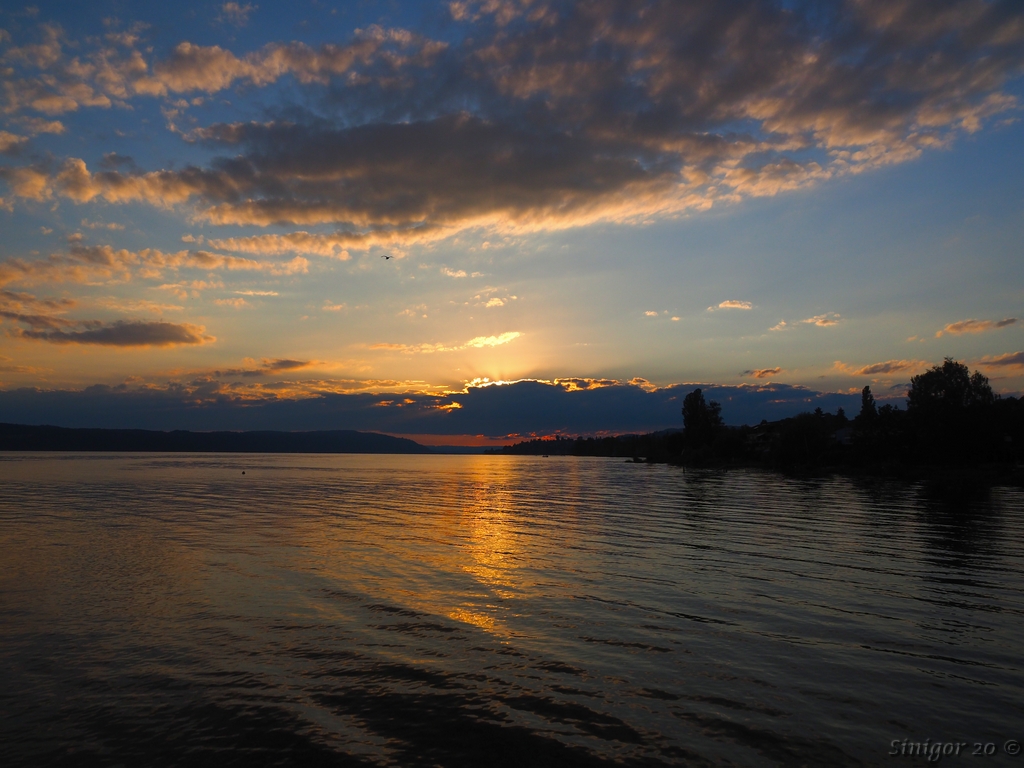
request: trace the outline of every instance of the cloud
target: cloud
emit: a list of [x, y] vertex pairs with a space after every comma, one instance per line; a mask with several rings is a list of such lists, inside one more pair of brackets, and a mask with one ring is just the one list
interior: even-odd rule
[[775, 368], [755, 369], [743, 371], [740, 375], [743, 376], [751, 376], [757, 379], [762, 379], [771, 377], [777, 375], [782, 371], [782, 367], [773, 367]]
[[521, 332], [506, 332], [496, 336], [478, 336], [460, 345], [448, 346], [442, 343], [432, 344], [426, 343], [422, 344], [378, 343], [370, 345], [369, 349], [378, 350], [396, 351], [406, 353], [427, 353], [460, 351], [467, 349], [479, 349], [507, 344], [522, 336]]
[[213, 299], [213, 304], [220, 306], [228, 306], [236, 309], [240, 309], [249, 305], [245, 298], [237, 297], [235, 298], [229, 298]]
[[47, 258], [30, 261], [15, 258], [0, 262], [0, 285], [54, 282], [84, 282], [103, 279], [125, 282], [137, 277], [155, 278], [167, 271], [198, 270], [254, 271], [275, 275], [290, 275], [308, 272], [308, 262], [305, 258], [297, 256], [287, 262], [265, 262], [200, 250], [181, 251], [169, 253], [153, 249], [134, 251], [115, 249], [109, 245], [82, 245], [80, 234], [69, 237], [70, 245], [66, 253], [52, 255]]
[[[568, 392], [604, 387], [621, 385], [620, 381], [613, 379], [598, 379], [586, 377], [569, 377], [565, 378], [557, 378], [553, 380], [555, 384], [562, 387]], [[478, 382], [470, 385], [473, 386], [478, 386], [482, 384]]]
[[753, 308], [752, 303], [748, 301], [734, 300], [724, 300], [718, 306], [719, 309], [736, 309], [749, 310]]
[[224, 288], [223, 283], [219, 281], [194, 280], [175, 283], [167, 283], [157, 286], [156, 289], [169, 291], [175, 294], [179, 299], [183, 300], [188, 299], [191, 291], [192, 298], [198, 298], [203, 291]]
[[447, 267], [442, 267], [440, 271], [442, 275], [453, 278], [463, 278], [467, 277], [467, 273], [463, 270], [453, 270]]
[[26, 136], [0, 130], [0, 154], [16, 155], [21, 148], [28, 143], [30, 137], [41, 133], [60, 134], [65, 132], [65, 126], [59, 121], [49, 121], [39, 118], [23, 117], [16, 120], [30, 135]]
[[91, 222], [87, 219], [81, 219], [81, 226], [92, 230], [103, 229], [118, 231], [122, 231], [126, 228], [123, 224], [116, 223]]
[[[28, 109], [52, 116], [85, 108], [108, 108], [138, 97], [157, 97], [197, 91], [215, 93], [242, 81], [262, 88], [289, 74], [302, 83], [324, 83], [360, 68], [380, 78], [400, 72], [403, 67], [426, 65], [448, 46], [403, 30], [386, 30], [374, 25], [358, 31], [347, 45], [326, 44], [316, 48], [297, 42], [268, 44], [261, 49], [239, 56], [218, 46], [202, 46], [183, 40], [163, 60], [147, 57], [151, 47], [140, 45], [146, 25], [135, 25], [128, 31], [108, 33], [105, 37], [70, 42], [59, 25], [41, 24], [35, 30], [35, 42], [9, 47], [1, 58], [6, 66], [3, 111], [11, 115]], [[250, 4], [228, 3], [222, 5], [219, 20], [241, 25], [256, 7]], [[70, 56], [64, 47], [75, 51]]]
[[183, 311], [184, 307], [180, 305], [164, 304], [143, 299], [106, 298], [96, 300], [96, 304], [102, 307], [116, 311], [127, 313], [150, 312], [158, 315], [168, 311]]
[[296, 370], [313, 365], [313, 361], [302, 361], [290, 359], [278, 359], [268, 360], [264, 359], [264, 368], [269, 372], [276, 372]]
[[[40, 298], [28, 293], [0, 289], [0, 319], [13, 321], [28, 326], [31, 331], [51, 331], [63, 328], [74, 328], [79, 324], [75, 321], [67, 319], [62, 316], [77, 305], [76, 300], [65, 298], [56, 299], [50, 298]], [[19, 335], [23, 330], [14, 330], [12, 335]]]
[[42, 201], [50, 199], [53, 193], [52, 186], [52, 181], [45, 171], [32, 167], [25, 166], [16, 168], [6, 167], [0, 167], [0, 180], [5, 181], [15, 196], [35, 201]]
[[226, 22], [239, 27], [245, 26], [248, 22], [249, 15], [259, 7], [248, 3], [242, 5], [236, 2], [228, 2], [221, 6], [220, 13], [218, 17], [218, 21]]
[[392, 69], [408, 63], [426, 63], [446, 48], [446, 44], [430, 40], [404, 30], [391, 30], [373, 26], [358, 31], [353, 41], [346, 45], [325, 44], [315, 49], [303, 43], [269, 44], [259, 51], [240, 57], [218, 46], [202, 46], [183, 41], [173, 51], [171, 56], [153, 65], [153, 76], [137, 79], [133, 85], [137, 92], [148, 95], [164, 95], [169, 92], [182, 93], [193, 91], [217, 92], [232, 86], [237, 81], [247, 81], [256, 86], [270, 85], [289, 73], [302, 83], [328, 83], [332, 77], [347, 74], [359, 65], [371, 65], [378, 56]]
[[228, 369], [214, 372], [215, 377], [261, 377], [268, 376], [305, 369], [317, 365], [317, 361], [306, 361], [291, 359], [271, 359], [263, 358], [259, 365], [252, 359], [245, 360], [252, 367]]
[[419, 304], [405, 309], [399, 312], [397, 315], [412, 318], [421, 317], [426, 319], [427, 315], [426, 312], [429, 307], [425, 304]]
[[21, 117], [16, 121], [21, 125], [32, 135], [44, 134], [62, 134], [66, 132], [66, 128], [63, 123], [57, 120], [46, 120], [41, 118], [31, 117]]
[[[980, 129], [990, 117], [1016, 108], [1015, 97], [1002, 89], [1024, 63], [1024, 10], [1010, 2], [949, 1], [939, 10], [925, 0], [866, 1], [826, 11], [751, 1], [601, 1], [528, 11], [512, 3], [454, 4], [451, 16], [463, 42], [451, 47], [404, 30], [369, 27], [338, 46], [275, 42], [244, 54], [182, 40], [165, 58], [153, 58], [134, 32], [100, 43], [66, 40], [60, 28], [42, 25], [34, 41], [9, 48], [3, 58], [12, 70], [3, 98], [8, 115], [29, 109], [47, 114], [128, 103], [134, 98], [203, 92], [212, 94], [242, 83], [259, 89], [290, 75], [324, 109], [292, 110], [288, 120], [216, 124], [190, 130], [186, 138], [221, 153], [206, 166], [144, 172], [126, 168], [90, 172], [82, 159], [70, 158], [61, 167], [23, 166], [3, 174], [15, 197], [177, 206], [194, 205], [196, 218], [215, 224], [312, 226], [330, 223], [345, 231], [335, 235], [292, 233], [219, 240], [215, 248], [236, 252], [335, 255], [386, 240], [393, 246], [445, 237], [475, 226], [526, 232], [566, 228], [598, 221], [631, 222], [671, 217], [748, 197], [772, 195], [914, 157]], [[246, 19], [251, 5], [231, 2], [221, 6], [222, 18]], [[344, 119], [333, 109], [344, 103]]]
[[[723, 404], [722, 416], [728, 424], [757, 424], [762, 418], [777, 419], [816, 409], [857, 411], [861, 394], [830, 393], [777, 383], [726, 386], [692, 383], [660, 387], [618, 381], [568, 378], [555, 381], [528, 380], [467, 386], [459, 391], [425, 391], [423, 384], [345, 380], [309, 380], [291, 387], [270, 387], [260, 377], [240, 374], [241, 384], [200, 376], [170, 383], [145, 383], [123, 388], [95, 386], [79, 391], [26, 389], [0, 391], [0, 421], [68, 426], [123, 427], [158, 429], [272, 429], [295, 430], [333, 428], [369, 430], [403, 434], [489, 435], [493, 436], [643, 432], [681, 426], [680, 410], [684, 396], [699, 386], [707, 397]], [[255, 364], [242, 370], [262, 371], [268, 366]]]
[[13, 152], [28, 141], [28, 137], [18, 135], [5, 131], [0, 130], [0, 154]]
[[819, 327], [828, 327], [836, 325], [841, 321], [841, 316], [838, 314], [833, 312], [829, 312], [824, 314], [801, 320], [800, 322], [806, 324], [812, 324]]
[[[538, 136], [534, 132], [496, 125], [473, 116], [457, 115], [410, 123], [328, 129], [284, 123], [217, 125], [205, 130], [207, 141], [248, 146], [250, 152], [244, 160], [207, 169], [194, 167], [145, 173], [90, 172], [83, 160], [71, 157], [51, 176], [32, 166], [17, 172], [41, 176], [34, 186], [48, 197], [55, 192], [82, 204], [98, 198], [115, 204], [141, 201], [163, 208], [198, 199], [199, 217], [213, 224], [290, 225], [340, 223], [372, 231], [322, 237], [306, 233], [216, 241], [230, 250], [255, 249], [261, 252], [310, 249], [333, 253], [336, 248], [414, 242], [446, 236], [468, 226], [512, 225], [527, 230], [572, 226], [603, 218], [613, 207], [619, 211], [613, 218], [644, 216], [652, 195], [664, 193], [673, 183], [674, 170], [659, 164], [644, 166], [625, 158], [596, 158], [565, 135]], [[16, 195], [31, 197], [31, 187], [11, 183]], [[604, 189], [607, 198], [599, 209], [594, 205]], [[15, 172], [6, 174], [17, 183]]]
[[182, 345], [199, 345], [215, 341], [214, 337], [205, 334], [205, 327], [188, 324], [175, 324], [163, 322], [119, 321], [108, 325], [86, 323], [91, 326], [84, 330], [60, 330], [56, 329], [30, 330], [21, 330], [16, 334], [22, 338], [60, 344], [75, 344], [126, 347], [162, 347]]
[[424, 345], [420, 346], [397, 343], [379, 342], [369, 346], [370, 349], [377, 350], [400, 351], [406, 351], [410, 352], [417, 351], [435, 351], [435, 345]]
[[0, 307], [9, 310], [41, 312], [61, 312], [66, 311], [76, 306], [77, 301], [66, 297], [58, 298], [40, 298], [29, 293], [12, 291], [0, 288]]
[[[430, 243], [452, 237], [456, 232], [451, 229], [429, 226], [418, 226], [368, 232], [340, 232], [332, 234], [313, 234], [301, 231], [280, 235], [273, 234], [231, 238], [212, 238], [207, 241], [211, 247], [235, 252], [268, 255], [287, 253], [300, 253], [339, 259], [344, 261], [350, 259], [350, 251], [367, 251], [378, 248], [383, 248], [393, 255], [403, 255], [395, 247]], [[187, 242], [203, 242], [203, 237], [189, 239], [191, 235], [181, 238]], [[451, 277], [459, 277], [457, 271], [449, 274], [443, 268], [441, 273]], [[481, 273], [472, 273], [475, 278]]]
[[476, 337], [467, 342], [464, 347], [480, 348], [487, 347], [493, 347], [507, 344], [523, 335], [519, 332], [506, 332], [496, 336], [482, 336]]
[[968, 319], [948, 324], [942, 329], [936, 332], [935, 336], [940, 337], [944, 334], [960, 335], [981, 333], [1006, 327], [1014, 324], [1018, 322], [1018, 318], [1006, 318], [1001, 320], [984, 320]]
[[776, 325], [769, 328], [769, 331], [780, 331], [786, 329], [787, 325], [786, 321], [780, 320]]
[[407, 245], [430, 242], [450, 237], [453, 232], [441, 228], [424, 226], [367, 233], [342, 232], [331, 234], [313, 234], [303, 231], [294, 232], [282, 235], [273, 234], [231, 238], [215, 238], [208, 241], [211, 247], [229, 251], [265, 255], [274, 255], [286, 253], [300, 253], [347, 260], [351, 257], [348, 250], [361, 251], [398, 244]]
[[928, 368], [929, 364], [925, 361], [913, 360], [890, 360], [860, 367], [852, 366], [836, 361], [834, 365], [835, 369], [847, 375], [866, 376], [882, 376], [891, 374], [916, 371]]
[[135, 170], [137, 167], [134, 159], [130, 156], [120, 155], [115, 152], [110, 152], [103, 155], [102, 159], [98, 166], [103, 170], [114, 170], [123, 167], [129, 170]]
[[987, 367], [1024, 367], [1024, 352], [1013, 352], [991, 357], [985, 357], [980, 360], [978, 364]]

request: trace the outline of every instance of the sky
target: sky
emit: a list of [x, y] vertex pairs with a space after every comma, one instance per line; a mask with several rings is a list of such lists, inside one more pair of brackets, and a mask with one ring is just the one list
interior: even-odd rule
[[753, 423], [819, 407], [855, 413], [866, 384], [880, 400], [901, 404], [911, 378], [950, 356], [982, 371], [1003, 396], [1024, 391], [1024, 4], [1008, 0], [883, 0], [755, 2], [751, 0], [398, 2], [138, 3], [3, 5], [0, 22], [0, 421], [71, 426], [212, 429], [364, 429], [406, 435], [427, 443], [492, 444], [535, 435], [644, 431], [681, 426], [681, 398], [698, 385], [721, 403], [727, 424]]

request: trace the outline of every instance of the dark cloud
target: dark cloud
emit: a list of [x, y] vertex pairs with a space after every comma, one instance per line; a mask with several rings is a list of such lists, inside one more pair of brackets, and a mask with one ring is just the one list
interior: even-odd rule
[[303, 361], [288, 359], [275, 359], [273, 360], [265, 360], [264, 368], [269, 371], [275, 372], [295, 370], [307, 367], [312, 364], [310, 361]]
[[104, 170], [114, 170], [121, 168], [131, 171], [137, 168], [136, 162], [131, 156], [121, 155], [115, 152], [110, 152], [103, 155], [102, 159], [99, 164], [99, 167]]
[[72, 323], [68, 321], [58, 321], [66, 327], [72, 325], [87, 326], [82, 330], [67, 330], [44, 326], [40, 327], [34, 326], [29, 330], [18, 330], [17, 335], [22, 338], [44, 341], [57, 344], [73, 344], [130, 347], [190, 345], [202, 344], [216, 340], [204, 333], [205, 329], [200, 326], [162, 322], [120, 321], [109, 324], [101, 324], [95, 321]]
[[[681, 401], [696, 385], [680, 385], [659, 389], [626, 384], [579, 387], [532, 381], [496, 386], [470, 387], [462, 394], [324, 394], [293, 399], [240, 397], [230, 387], [210, 379], [199, 379], [191, 383], [141, 388], [95, 386], [79, 391], [48, 391], [36, 389], [0, 390], [0, 421], [55, 424], [60, 426], [129, 427], [160, 429], [261, 429], [306, 430], [344, 428], [406, 434], [489, 435], [578, 434], [643, 432], [681, 426]], [[733, 387], [702, 385], [705, 397], [721, 402], [723, 416], [729, 424], [758, 423], [762, 418], [777, 419], [819, 407], [831, 412], [840, 406], [853, 413], [859, 407], [860, 395], [826, 393], [780, 384]]]
[[258, 377], [307, 368], [315, 364], [315, 361], [303, 361], [287, 359], [264, 359], [258, 367], [228, 369], [214, 372], [216, 377]]
[[[65, 297], [59, 298], [38, 297], [29, 293], [0, 289], [0, 319], [13, 321], [27, 327], [12, 329], [9, 334], [19, 338], [63, 344], [99, 345], [125, 347], [191, 345], [212, 342], [214, 338], [205, 334], [205, 328], [190, 324], [175, 324], [163, 322], [123, 321], [108, 323], [98, 320], [70, 319], [62, 315], [76, 306], [77, 301]], [[297, 360], [264, 361], [272, 366], [271, 371], [288, 370]], [[95, 252], [87, 248], [84, 253], [104, 264], [112, 254], [101, 250]]]
[[[204, 135], [244, 147], [244, 158], [222, 162], [218, 168], [218, 188], [234, 190], [205, 213], [215, 223], [303, 223], [341, 222], [372, 228], [403, 226], [425, 222], [445, 225], [498, 214], [515, 220], [527, 216], [568, 215], [592, 205], [594, 200], [632, 188], [638, 194], [668, 191], [678, 166], [655, 158], [643, 165], [632, 157], [601, 156], [590, 140], [498, 125], [464, 114], [405, 124], [364, 126], [340, 130], [279, 123], [212, 126]], [[204, 175], [207, 190], [214, 184]]]

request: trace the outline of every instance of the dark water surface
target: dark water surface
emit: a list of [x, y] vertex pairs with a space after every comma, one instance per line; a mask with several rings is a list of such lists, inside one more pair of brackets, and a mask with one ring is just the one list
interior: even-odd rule
[[928, 500], [914, 486], [833, 479], [801, 481], [761, 472], [702, 473], [602, 459], [460, 456], [413, 456], [6, 454], [0, 458], [0, 758], [4, 765], [380, 765], [445, 766], [738, 764], [761, 765], [925, 764], [923, 758], [888, 757], [892, 740], [994, 743], [995, 757], [945, 756], [941, 763], [1024, 765], [1003, 752], [1007, 739], [1024, 739], [1024, 492], [1005, 488], [965, 507]]

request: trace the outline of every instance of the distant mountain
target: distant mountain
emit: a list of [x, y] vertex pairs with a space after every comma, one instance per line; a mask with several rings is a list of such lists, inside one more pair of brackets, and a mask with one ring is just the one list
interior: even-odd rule
[[0, 451], [104, 451], [127, 452], [232, 452], [255, 453], [342, 453], [421, 454], [431, 453], [430, 449], [411, 440], [382, 434], [344, 430], [297, 432], [272, 431], [220, 432], [161, 431], [114, 429], [68, 428], [0, 423]]

